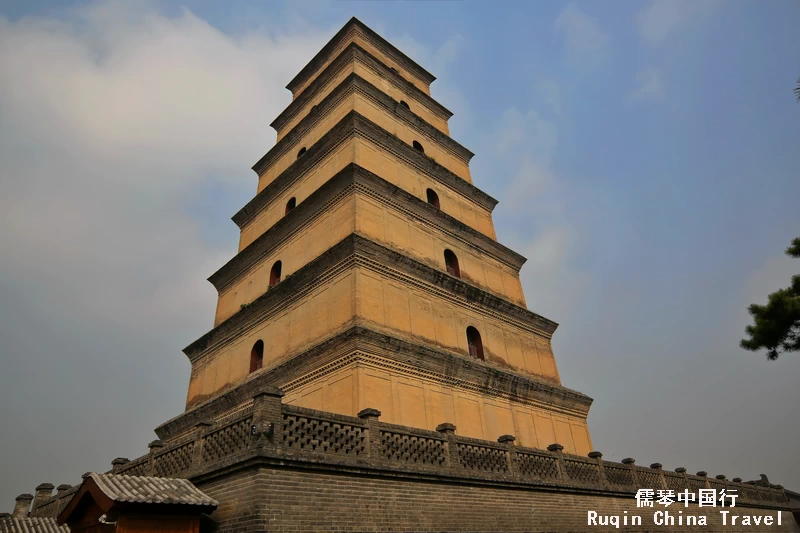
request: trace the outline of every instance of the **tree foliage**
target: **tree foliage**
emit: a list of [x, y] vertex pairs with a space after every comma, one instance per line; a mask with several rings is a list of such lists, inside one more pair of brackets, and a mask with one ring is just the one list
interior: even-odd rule
[[[767, 350], [767, 359], [772, 360], [777, 359], [781, 353], [800, 351], [800, 274], [792, 277], [791, 284], [788, 288], [779, 290], [769, 295], [767, 305], [751, 304], [748, 309], [753, 318], [754, 324], [746, 326], [746, 332], [750, 338], [741, 340], [740, 344], [742, 348], [752, 351]], [[800, 238], [795, 238], [785, 252], [791, 257], [800, 258]]]

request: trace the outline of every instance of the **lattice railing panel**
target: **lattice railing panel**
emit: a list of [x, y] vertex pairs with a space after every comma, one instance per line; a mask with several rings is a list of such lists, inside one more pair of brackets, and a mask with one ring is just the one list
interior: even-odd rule
[[744, 495], [746, 500], [757, 504], [760, 500], [759, 495], [757, 489], [753, 488], [744, 488]]
[[761, 502], [764, 503], [772, 503], [773, 501], [772, 495], [770, 490], [766, 489], [760, 489], [759, 492], [761, 498]]
[[149, 457], [145, 456], [142, 460], [133, 461], [120, 470], [119, 473], [120, 474], [131, 476], [146, 476], [150, 475], [150, 468]]
[[180, 446], [165, 452], [155, 457], [154, 464], [155, 477], [172, 477], [189, 469], [192, 462], [192, 454], [195, 442], [191, 441]]
[[470, 470], [497, 472], [508, 472], [508, 459], [506, 450], [477, 445], [460, 443], [458, 445], [458, 455], [462, 466]]
[[517, 453], [517, 466], [518, 470], [523, 476], [533, 478], [547, 480], [554, 479], [558, 479], [559, 475], [558, 471], [557, 458], [543, 455], [524, 453]]
[[705, 480], [697, 478], [689, 477], [688, 479], [690, 492], [691, 491], [696, 493], [699, 489], [705, 489], [706, 487]]
[[565, 459], [564, 462], [566, 473], [570, 480], [586, 484], [600, 484], [600, 476], [598, 464], [593, 464], [588, 462]]
[[663, 490], [663, 488], [659, 474], [651, 469], [639, 469], [637, 471], [638, 485], [642, 488], [647, 488], [655, 490]]
[[611, 466], [608, 464], [604, 464], [604, 471], [609, 484], [613, 486], [624, 487], [633, 486], [633, 479], [631, 469], [621, 466]]
[[382, 456], [388, 459], [409, 463], [438, 466], [445, 465], [446, 449], [444, 441], [432, 438], [387, 431], [380, 431]]
[[214, 431], [208, 433], [203, 440], [202, 458], [204, 462], [212, 462], [242, 450], [246, 448], [250, 442], [250, 431], [252, 423], [252, 415]]
[[357, 456], [365, 454], [365, 429], [359, 426], [295, 414], [283, 414], [283, 444], [288, 448], [311, 452], [327, 453], [340, 455]]
[[669, 474], [665, 473], [664, 476], [666, 483], [668, 489], [679, 491], [685, 490], [687, 488], [686, 483], [683, 476], [679, 475]]
[[54, 498], [42, 505], [36, 508], [33, 514], [37, 517], [57, 517], [58, 511], [59, 499]]

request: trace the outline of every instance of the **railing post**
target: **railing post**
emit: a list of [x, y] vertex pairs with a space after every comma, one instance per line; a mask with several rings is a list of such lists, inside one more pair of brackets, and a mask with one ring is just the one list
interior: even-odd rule
[[708, 480], [706, 471], [698, 471], [696, 474], [697, 476], [702, 477], [705, 484], [705, 488], [710, 488], [709, 480]]
[[204, 438], [209, 428], [213, 426], [213, 422], [209, 421], [201, 421], [196, 424], [194, 428], [194, 443], [192, 449], [192, 462], [190, 468], [194, 469], [200, 466], [203, 461], [203, 456]]
[[638, 476], [635, 464], [635, 459], [630, 457], [622, 459], [621, 463], [628, 466], [630, 468], [633, 487], [637, 490], [640, 488], [639, 483]]
[[458, 454], [458, 446], [455, 433], [456, 426], [451, 423], [443, 423], [436, 426], [436, 431], [442, 433], [447, 440], [448, 454], [447, 453], [446, 465], [451, 470], [456, 470], [460, 469], [460, 462]]
[[689, 484], [688, 477], [686, 473], [686, 468], [682, 467], [677, 467], [679, 468], [675, 468], [675, 472], [681, 474], [681, 476], [683, 480], [684, 489], [688, 489], [689, 488]]
[[508, 472], [511, 474], [517, 474], [517, 457], [516, 450], [514, 444], [515, 440], [515, 436], [511, 435], [503, 435], [498, 438], [498, 443], [505, 445], [507, 450]]
[[663, 467], [661, 463], [652, 463], [649, 468], [656, 470], [660, 483], [662, 489], [667, 489], [666, 482], [663, 472]]
[[372, 408], [365, 408], [357, 414], [358, 418], [364, 420], [367, 426], [367, 456], [373, 459], [381, 457], [381, 440], [379, 424], [379, 418], [382, 414], [379, 410]]
[[41, 506], [42, 502], [49, 500], [52, 494], [54, 487], [51, 483], [42, 483], [36, 487], [34, 499], [31, 508], [31, 513], [35, 512], [37, 508]]
[[284, 393], [279, 389], [275, 388], [270, 391], [262, 391], [256, 394], [253, 398], [253, 420], [251, 428], [251, 436], [256, 437], [256, 443], [263, 445], [268, 443], [273, 447], [280, 447], [282, 443], [283, 424], [282, 407], [281, 399]]
[[727, 494], [728, 486], [728, 481], [725, 475], [724, 474], [720, 474], [715, 476], [715, 480], [716, 479], [720, 481], [724, 484], [724, 489]]
[[28, 517], [34, 496], [26, 493], [18, 496], [15, 500], [15, 505], [14, 509], [12, 513], [12, 517], [16, 519], [24, 519]]
[[117, 474], [121, 469], [125, 465], [131, 461], [127, 458], [118, 457], [111, 461], [112, 469], [112, 474]]
[[602, 485], [607, 488], [611, 486], [606, 476], [602, 459], [602, 453], [598, 451], [593, 451], [588, 453], [588, 457], [594, 459], [597, 463], [600, 477]]
[[151, 476], [157, 476], [156, 470], [155, 459], [156, 454], [165, 446], [164, 441], [158, 440], [151, 441], [148, 445], [149, 450], [148, 467], [148, 474]]
[[547, 450], [551, 452], [555, 452], [557, 456], [557, 465], [559, 474], [559, 478], [563, 481], [568, 481], [569, 477], [567, 474], [564, 460], [563, 455], [563, 446], [557, 443], [553, 443], [547, 447]]

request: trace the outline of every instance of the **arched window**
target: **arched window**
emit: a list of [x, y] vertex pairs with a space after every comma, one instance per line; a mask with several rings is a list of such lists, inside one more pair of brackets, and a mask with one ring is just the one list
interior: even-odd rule
[[450, 250], [448, 249], [444, 251], [444, 255], [446, 267], [447, 272], [451, 275], [460, 278], [460, 270], [458, 261], [457, 256]]
[[440, 203], [439, 198], [436, 192], [429, 188], [426, 190], [427, 202], [432, 205], [438, 209], [440, 209]]
[[480, 334], [476, 328], [469, 326], [466, 331], [468, 347], [470, 356], [484, 361], [484, 355], [482, 342]]
[[250, 364], [250, 368], [249, 372], [251, 373], [262, 368], [263, 364], [263, 360], [264, 344], [262, 340], [258, 340], [254, 345], [251, 351]]
[[409, 105], [406, 101], [402, 100], [398, 103], [402, 106], [405, 107], [405, 108], [410, 110], [410, 106]]
[[276, 261], [272, 268], [270, 273], [270, 277], [269, 286], [272, 287], [276, 285], [280, 282], [281, 278], [281, 273], [282, 265], [281, 261]]
[[306, 147], [302, 147], [299, 151], [297, 155], [297, 158], [301, 157], [307, 150]]
[[421, 143], [417, 142], [419, 141], [414, 140], [412, 144], [413, 148], [423, 153], [424, 153], [424, 149]]
[[285, 214], [287, 214], [296, 207], [296, 199], [297, 198], [293, 197], [287, 202], [285, 210]]

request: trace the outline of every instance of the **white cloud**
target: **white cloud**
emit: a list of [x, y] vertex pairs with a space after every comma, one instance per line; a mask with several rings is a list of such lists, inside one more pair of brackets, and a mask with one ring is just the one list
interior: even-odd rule
[[564, 39], [565, 52], [567, 60], [572, 66], [581, 70], [593, 70], [604, 60], [608, 52], [609, 42], [609, 35], [602, 30], [596, 19], [586, 14], [574, 4], [569, 4], [557, 18], [554, 24], [554, 29], [557, 34], [563, 35]]
[[662, 45], [670, 35], [676, 33], [692, 19], [708, 15], [716, 11], [722, 4], [721, 0], [653, 0], [650, 5], [637, 14], [636, 19], [637, 26], [642, 38], [652, 46]]
[[521, 278], [525, 291], [528, 307], [534, 311], [558, 322], [567, 321], [574, 307], [590, 285], [590, 274], [575, 267], [572, 261], [579, 238], [579, 234], [569, 221], [562, 219], [557, 226], [539, 228], [535, 237], [520, 251], [528, 260], [521, 273]]
[[[490, 134], [495, 143], [493, 154], [498, 163], [497, 168], [502, 168], [501, 162], [513, 169], [512, 178], [503, 191], [501, 208], [497, 216], [499, 221], [508, 216], [514, 219], [513, 226], [508, 228], [508, 245], [529, 259], [520, 273], [529, 309], [558, 321], [566, 319], [572, 308], [588, 285], [589, 276], [574, 266], [574, 259], [582, 233], [575, 224], [568, 208], [568, 190], [553, 170], [553, 160], [558, 141], [558, 131], [555, 123], [546, 119], [534, 108], [524, 112], [516, 108], [509, 108], [503, 114], [498, 125]], [[548, 104], [547, 94], [535, 88]]]
[[535, 90], [538, 94], [556, 115], [561, 115], [562, 111], [561, 88], [557, 82], [553, 80], [542, 80], [535, 85]]
[[[0, 375], [0, 396], [25, 408], [25, 416], [16, 420], [13, 438], [0, 436], [0, 448], [8, 451], [0, 461], [2, 502], [48, 478], [74, 482], [82, 471], [103, 467], [108, 456], [146, 452], [149, 430], [175, 414], [185, 393], [188, 364], [179, 350], [212, 326], [216, 291], [205, 279], [236, 252], [237, 230], [229, 217], [256, 192], [256, 177], [249, 168], [275, 141], [269, 124], [292, 98], [284, 86], [335, 31], [303, 30], [281, 35], [263, 30], [236, 36], [224, 34], [188, 11], [168, 18], [138, 4], [105, 2], [72, 13], [71, 22], [32, 18], [12, 22], [0, 17], [0, 244], [3, 255], [0, 283], [4, 345], [4, 368]], [[68, 447], [51, 433], [62, 421], [52, 413], [69, 408], [87, 424]], [[229, 228], [223, 245], [211, 242], [202, 225]], [[211, 194], [216, 193], [202, 212], [192, 203]], [[24, 448], [36, 441], [36, 461]], [[0, 423], [3, 427], [15, 413], [3, 412]], [[7, 295], [20, 295], [14, 306]]]
[[635, 78], [637, 86], [631, 93], [630, 96], [635, 99], [658, 99], [663, 97], [665, 93], [662, 78], [662, 74], [660, 70], [651, 66], [636, 74]]
[[[116, 4], [103, 4], [83, 12], [83, 28], [44, 20], [27, 20], [14, 24], [0, 19], [0, 101], [5, 112], [2, 130], [0, 197], [0, 241], [6, 250], [15, 250], [14, 261], [21, 269], [59, 270], [78, 284], [73, 287], [100, 308], [111, 301], [109, 290], [130, 303], [143, 299], [135, 284], [143, 277], [203, 280], [232, 248], [220, 251], [206, 245], [194, 219], [175, 207], [211, 181], [242, 191], [255, 191], [255, 177], [248, 167], [270, 147], [274, 138], [266, 126], [291, 98], [283, 85], [324, 41], [323, 35], [305, 35], [278, 44], [269, 34], [254, 34], [232, 39], [188, 12], [171, 19], [150, 12], [132, 18]], [[187, 300], [205, 292], [210, 305], [214, 291], [204, 286], [183, 295]], [[142, 309], [116, 308], [118, 314], [156, 308], [142, 301]]]

